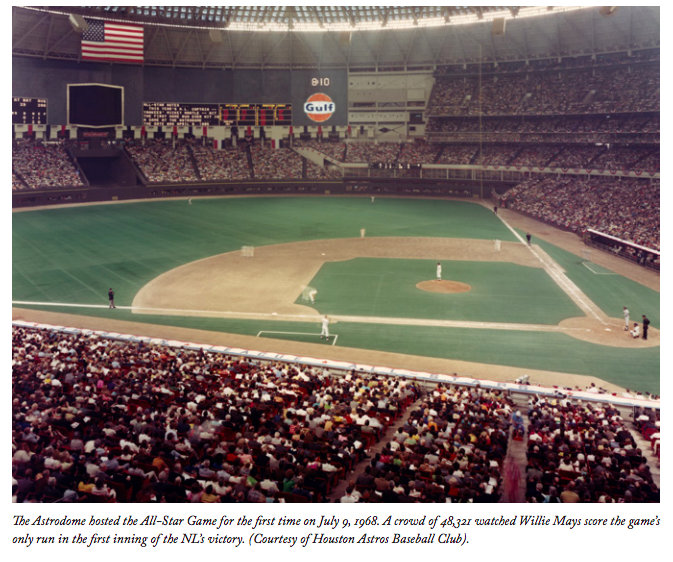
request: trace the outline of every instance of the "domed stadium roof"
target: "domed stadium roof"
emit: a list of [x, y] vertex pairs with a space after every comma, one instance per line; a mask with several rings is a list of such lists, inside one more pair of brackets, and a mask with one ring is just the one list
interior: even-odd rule
[[[429, 69], [441, 64], [478, 61], [505, 61], [602, 53], [659, 46], [660, 30], [660, 7], [590, 7], [370, 6], [144, 6], [140, 7], [120, 6], [31, 6], [13, 8], [13, 55], [79, 60], [81, 35], [71, 23], [71, 15], [110, 21], [143, 24], [145, 28], [145, 64], [152, 65], [215, 68], [341, 68], [370, 71]], [[495, 19], [504, 20], [503, 33], [494, 33]]]

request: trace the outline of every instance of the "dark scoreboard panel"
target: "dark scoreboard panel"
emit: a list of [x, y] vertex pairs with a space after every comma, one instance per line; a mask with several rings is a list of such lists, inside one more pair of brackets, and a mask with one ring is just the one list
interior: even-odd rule
[[47, 99], [33, 98], [13, 97], [12, 110], [12, 124], [27, 124], [38, 125], [47, 124]]
[[194, 127], [221, 125], [240, 126], [288, 126], [292, 124], [292, 104], [197, 104], [154, 102], [144, 102], [143, 107], [143, 125], [148, 126], [160, 126], [164, 127], [179, 126], [196, 126]]
[[294, 125], [301, 126], [348, 126], [348, 75], [346, 70], [334, 70], [293, 70], [291, 87], [292, 91], [291, 101], [295, 110]]

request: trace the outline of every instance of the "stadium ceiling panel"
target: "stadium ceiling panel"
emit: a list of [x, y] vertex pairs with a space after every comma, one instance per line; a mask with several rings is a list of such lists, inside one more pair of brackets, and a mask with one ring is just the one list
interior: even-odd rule
[[[12, 53], [16, 56], [81, 60], [81, 36], [68, 21], [71, 14], [106, 20], [142, 24], [145, 28], [145, 65], [215, 68], [342, 68], [371, 71], [429, 69], [446, 63], [493, 62], [598, 54], [622, 50], [660, 46], [660, 8], [645, 6], [620, 7], [608, 16], [601, 14], [599, 7], [423, 6], [141, 6], [137, 7], [93, 6], [41, 6], [12, 7]], [[505, 35], [496, 37], [492, 34], [493, 20], [501, 17], [507, 19]], [[212, 41], [212, 29], [219, 30], [220, 41]]]

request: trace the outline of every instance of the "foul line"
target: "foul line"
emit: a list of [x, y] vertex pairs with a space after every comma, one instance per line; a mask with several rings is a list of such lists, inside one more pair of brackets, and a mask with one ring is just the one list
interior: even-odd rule
[[608, 273], [602, 272], [598, 272], [591, 268], [588, 262], [582, 262], [582, 264], [594, 274], [597, 275], [617, 275], [616, 273], [612, 272], [606, 272]]
[[601, 315], [597, 311], [602, 312], [591, 300], [565, 275], [559, 265], [549, 256], [545, 253], [546, 259], [524, 240], [500, 215], [496, 215], [523, 245], [527, 247], [542, 264], [545, 270], [559, 286], [586, 314], [591, 316], [600, 322], [605, 325], [606, 323]]
[[[297, 335], [304, 335], [317, 337], [321, 334], [311, 333], [288, 332], [282, 331], [268, 331], [264, 330], [257, 333], [256, 337], [260, 337], [261, 334], [274, 334]], [[334, 339], [332, 345], [333, 346], [335, 345], [338, 338], [338, 334], [328, 336], [328, 340], [333, 337]]]
[[[506, 330], [515, 331], [556, 332], [586, 332], [591, 330], [582, 328], [568, 328], [555, 325], [546, 325], [448, 320], [386, 317], [377, 317], [334, 315], [330, 315], [331, 320], [355, 323], [433, 327]], [[117, 309], [147, 312], [166, 313], [177, 316], [186, 313], [204, 315], [212, 315], [237, 319], [270, 319], [284, 321], [296, 321], [321, 322], [321, 317], [317, 315], [300, 315], [269, 313], [189, 310], [183, 309], [147, 308], [124, 306], [118, 306]], [[60, 303], [17, 301], [12, 301], [13, 305], [47, 306], [81, 308], [109, 309], [108, 305], [93, 305], [70, 303]], [[289, 334], [293, 332], [275, 332], [263, 331], [267, 333], [284, 333]], [[307, 333], [294, 333], [304, 335], [315, 335]]]

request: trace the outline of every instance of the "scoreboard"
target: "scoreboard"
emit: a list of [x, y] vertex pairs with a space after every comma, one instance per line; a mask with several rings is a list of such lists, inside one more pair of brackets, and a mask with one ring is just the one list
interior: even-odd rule
[[221, 107], [221, 119], [224, 124], [229, 124], [239, 126], [288, 126], [292, 124], [292, 104], [223, 104]]
[[16, 124], [47, 125], [47, 99], [33, 98], [13, 97], [12, 110], [12, 124]]
[[148, 126], [160, 126], [164, 127], [179, 126], [192, 126], [196, 127], [222, 125], [239, 126], [288, 126], [292, 124], [292, 104], [198, 104], [155, 102], [144, 102], [143, 107], [143, 125]]
[[211, 126], [219, 124], [218, 104], [197, 104], [175, 103], [153, 102], [145, 102], [143, 105], [143, 125], [148, 126]]
[[295, 109], [294, 126], [348, 126], [348, 78], [347, 71], [334, 69], [326, 70], [300, 70], [292, 71], [291, 94], [291, 101]]

